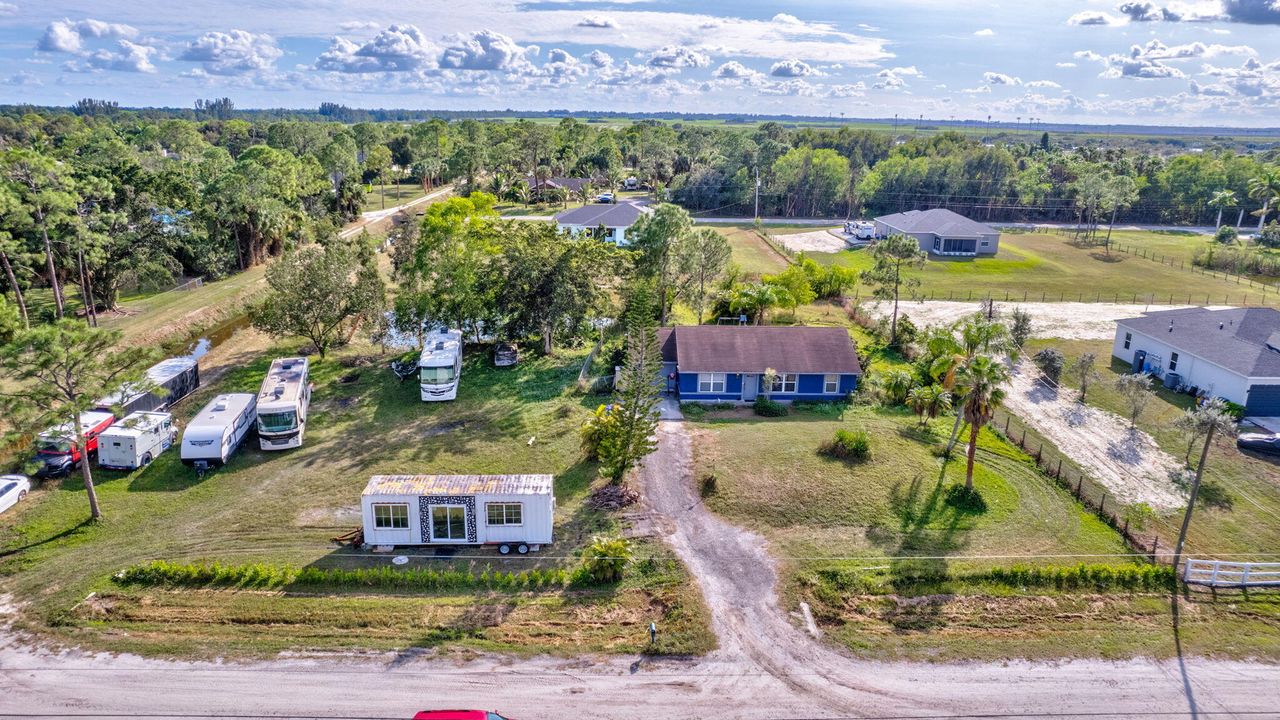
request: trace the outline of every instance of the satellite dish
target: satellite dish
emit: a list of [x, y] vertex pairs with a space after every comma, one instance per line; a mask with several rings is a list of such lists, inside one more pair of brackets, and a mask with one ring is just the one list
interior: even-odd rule
[[393, 558], [392, 560], [393, 564], [398, 565], [403, 565], [408, 563], [409, 559], [407, 556], [400, 555]]

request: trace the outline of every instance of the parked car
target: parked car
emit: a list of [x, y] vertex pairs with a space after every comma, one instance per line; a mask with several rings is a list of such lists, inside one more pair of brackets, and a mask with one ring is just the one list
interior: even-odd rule
[[[60, 477], [68, 474], [79, 466], [83, 459], [75, 441], [75, 429], [70, 423], [50, 429], [38, 436], [35, 443], [36, 454], [34, 460], [40, 464], [36, 472], [36, 478]], [[96, 457], [98, 449], [98, 435], [114, 423], [115, 418], [110, 412], [98, 411], [87, 411], [80, 415], [81, 428], [85, 437], [86, 451], [91, 458]]]
[[499, 342], [494, 349], [494, 363], [495, 367], [511, 367], [518, 363], [518, 348], [513, 344], [505, 342]]
[[614, 193], [610, 192], [605, 192], [597, 195], [595, 201], [598, 203], [614, 203]]
[[26, 496], [31, 488], [31, 481], [27, 476], [15, 474], [0, 475], [0, 513], [14, 506]]
[[482, 710], [425, 710], [414, 716], [412, 720], [512, 720], [511, 717], [505, 717], [494, 712]]
[[1280, 455], [1280, 435], [1267, 433], [1244, 433], [1237, 436], [1237, 448], [1261, 453], [1276, 454]]

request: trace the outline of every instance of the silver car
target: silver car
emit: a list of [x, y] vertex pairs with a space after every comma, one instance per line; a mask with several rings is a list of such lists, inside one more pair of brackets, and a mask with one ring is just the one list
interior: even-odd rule
[[27, 476], [14, 474], [12, 475], [0, 475], [0, 513], [2, 513], [15, 505], [27, 495], [31, 488], [31, 481]]

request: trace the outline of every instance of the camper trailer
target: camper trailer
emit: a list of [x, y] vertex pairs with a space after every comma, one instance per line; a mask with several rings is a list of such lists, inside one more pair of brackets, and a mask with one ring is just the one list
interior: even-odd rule
[[419, 368], [421, 399], [425, 401], [444, 401], [456, 399], [462, 360], [462, 331], [442, 328], [427, 336], [418, 364]]
[[495, 545], [503, 555], [514, 551], [524, 554], [551, 542], [555, 504], [552, 476], [543, 474], [521, 475], [381, 475], [372, 477], [363, 492], [361, 500], [364, 539], [367, 544], [377, 546], [416, 545]]
[[859, 221], [849, 221], [844, 224], [844, 233], [854, 240], [872, 240], [875, 236], [875, 223], [868, 221], [857, 220]]
[[[69, 474], [73, 469], [78, 468], [84, 459], [77, 444], [74, 426], [67, 423], [42, 432], [36, 439], [35, 446], [36, 454], [33, 460], [40, 464], [35, 473], [37, 478], [57, 477]], [[98, 436], [114, 422], [115, 418], [110, 412], [94, 411], [80, 413], [79, 420], [84, 437], [86, 454], [93, 456], [98, 452]]]
[[311, 392], [309, 380], [309, 362], [306, 356], [274, 359], [262, 384], [257, 399], [257, 427], [261, 449], [266, 450], [280, 450], [302, 446]]
[[123, 417], [136, 412], [163, 411], [199, 388], [199, 371], [197, 359], [189, 357], [177, 357], [164, 360], [148, 369], [146, 386], [148, 390], [127, 384], [113, 394], [98, 400], [95, 409], [110, 412], [119, 412], [118, 417]]
[[201, 470], [225, 464], [254, 426], [257, 397], [252, 393], [219, 394], [199, 411], [183, 431], [180, 455], [183, 463]]
[[176, 436], [171, 413], [135, 412], [109, 427], [98, 436], [98, 463], [101, 468], [123, 470], [131, 470], [147, 465], [173, 444]]

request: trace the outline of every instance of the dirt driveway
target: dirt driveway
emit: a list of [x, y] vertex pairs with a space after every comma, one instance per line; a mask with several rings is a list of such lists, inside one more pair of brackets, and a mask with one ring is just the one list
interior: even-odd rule
[[[1089, 340], [1114, 338], [1116, 329], [1115, 320], [1139, 316], [1147, 312], [1182, 308], [1186, 306], [1066, 302], [1048, 303], [1031, 302], [1025, 303], [997, 302], [997, 312], [1007, 313], [1018, 307], [1029, 313], [1033, 322], [1033, 337]], [[906, 314], [918, 327], [951, 323], [980, 309], [978, 302], [942, 301], [904, 302], [900, 303], [899, 313]], [[874, 313], [887, 316], [892, 308], [887, 302], [875, 302], [866, 306]]]
[[1087, 470], [1090, 476], [1107, 488], [1110, 494], [1124, 504], [1144, 502], [1160, 513], [1185, 506], [1185, 499], [1169, 479], [1170, 473], [1180, 467], [1180, 463], [1168, 453], [1160, 449], [1152, 437], [1141, 430], [1130, 429], [1128, 421], [1111, 413], [1076, 402], [1076, 391], [1053, 388], [1037, 380], [1038, 373], [1023, 360], [1014, 370], [1005, 406], [1054, 443], [1062, 452]]
[[799, 233], [770, 235], [774, 241], [781, 243], [794, 252], [822, 252], [827, 253], [841, 251], [849, 247], [843, 237], [836, 235], [833, 231], [823, 230], [816, 230]]

